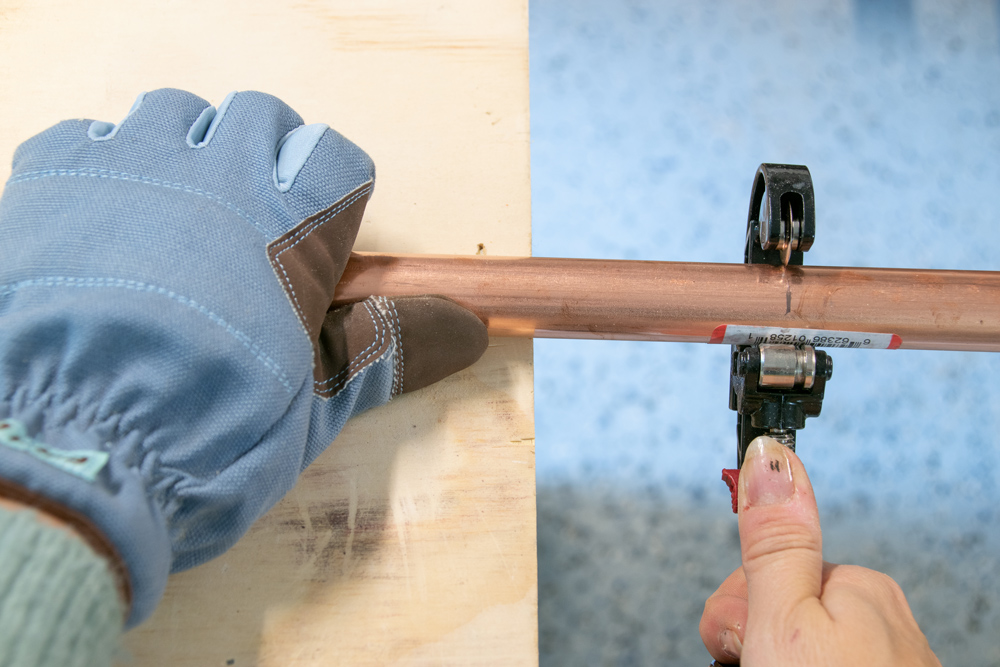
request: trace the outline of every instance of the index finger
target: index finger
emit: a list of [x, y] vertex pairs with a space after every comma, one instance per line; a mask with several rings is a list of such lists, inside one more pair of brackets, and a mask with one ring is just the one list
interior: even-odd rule
[[731, 574], [707, 600], [699, 627], [701, 637], [709, 653], [717, 660], [724, 663], [739, 659], [748, 616], [747, 583], [743, 568], [741, 566]]

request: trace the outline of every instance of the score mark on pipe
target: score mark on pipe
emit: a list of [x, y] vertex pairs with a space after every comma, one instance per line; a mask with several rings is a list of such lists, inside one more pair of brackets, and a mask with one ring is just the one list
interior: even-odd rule
[[789, 328], [763, 327], [736, 325], [720, 325], [714, 330], [709, 342], [713, 344], [740, 345], [781, 344], [804, 344], [821, 347], [860, 349], [897, 349], [902, 345], [902, 339], [895, 334], [854, 332]]

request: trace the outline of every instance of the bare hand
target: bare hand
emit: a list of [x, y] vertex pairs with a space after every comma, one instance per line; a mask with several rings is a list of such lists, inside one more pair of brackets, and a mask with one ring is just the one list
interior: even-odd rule
[[773, 667], [879, 665], [941, 666], [916, 622], [900, 587], [887, 575], [860, 567], [825, 563], [822, 558], [822, 539], [816, 501], [806, 472], [797, 455], [770, 438], [762, 437], [751, 443], [741, 472], [739, 490], [739, 522], [743, 566], [735, 571], [707, 601], [700, 625], [701, 636], [710, 653], [721, 663]]

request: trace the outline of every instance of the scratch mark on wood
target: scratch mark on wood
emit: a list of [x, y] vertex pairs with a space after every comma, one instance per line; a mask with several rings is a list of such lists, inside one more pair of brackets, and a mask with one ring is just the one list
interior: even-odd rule
[[347, 577], [351, 570], [351, 563], [355, 533], [358, 503], [358, 498], [357, 479], [353, 474], [349, 481], [349, 498], [347, 522], [349, 531], [346, 542], [343, 565], [342, 566], [342, 576]]
[[503, 550], [500, 545], [493, 531], [489, 521], [484, 518], [485, 511], [480, 508], [478, 513], [480, 521], [482, 522], [494, 544], [504, 569], [511, 581], [515, 581], [515, 576], [508, 563]]
[[396, 504], [396, 514], [395, 521], [397, 532], [397, 538], [399, 542], [401, 554], [403, 559], [404, 579], [406, 583], [407, 593], [408, 597], [412, 600], [413, 594], [410, 573], [406, 535], [406, 521], [404, 501], [401, 497]]

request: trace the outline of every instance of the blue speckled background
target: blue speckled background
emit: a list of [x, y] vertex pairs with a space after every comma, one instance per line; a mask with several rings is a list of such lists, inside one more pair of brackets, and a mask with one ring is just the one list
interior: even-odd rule
[[[532, 0], [531, 7], [532, 160], [535, 255], [724, 262], [741, 262], [751, 178], [761, 161], [807, 164], [812, 172], [817, 200], [817, 239], [806, 264], [1000, 270], [1000, 4], [997, 0], [663, 1]], [[734, 415], [727, 407], [729, 349], [722, 346], [537, 340], [535, 348], [541, 656], [543, 665], [701, 665], [710, 661], [696, 630], [704, 600], [738, 563], [738, 539], [720, 469], [734, 465]], [[798, 436], [821, 506], [827, 559], [885, 570], [901, 583], [925, 632], [945, 665], [1000, 665], [1000, 512], [996, 511], [1000, 464], [1000, 354], [833, 350], [836, 367], [821, 415]]]

